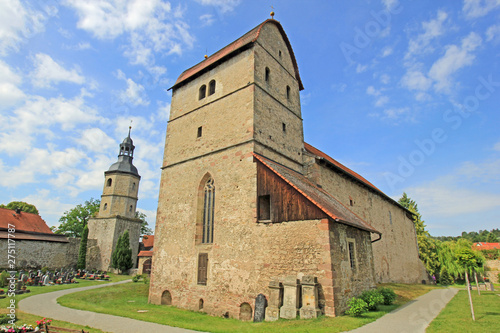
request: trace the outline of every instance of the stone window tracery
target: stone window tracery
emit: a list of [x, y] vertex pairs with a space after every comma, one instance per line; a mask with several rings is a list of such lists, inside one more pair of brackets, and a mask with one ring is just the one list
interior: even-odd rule
[[214, 215], [215, 191], [214, 180], [210, 177], [205, 184], [204, 190], [203, 211], [203, 225], [202, 243], [210, 244], [213, 243]]

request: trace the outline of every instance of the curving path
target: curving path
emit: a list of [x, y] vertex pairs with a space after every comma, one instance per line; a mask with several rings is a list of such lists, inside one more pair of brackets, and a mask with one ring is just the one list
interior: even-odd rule
[[357, 333], [385, 333], [389, 332], [408, 333], [424, 333], [431, 322], [457, 293], [459, 289], [451, 288], [446, 289], [435, 289], [411, 301], [371, 323], [351, 331]]
[[190, 330], [163, 325], [122, 317], [68, 308], [64, 307], [57, 303], [57, 298], [71, 293], [130, 282], [132, 280], [127, 280], [118, 282], [86, 287], [77, 288], [51, 292], [32, 296], [21, 300], [18, 304], [18, 308], [22, 311], [40, 316], [64, 321], [99, 329], [108, 332], [120, 333], [141, 332], [175, 333], [198, 332]]

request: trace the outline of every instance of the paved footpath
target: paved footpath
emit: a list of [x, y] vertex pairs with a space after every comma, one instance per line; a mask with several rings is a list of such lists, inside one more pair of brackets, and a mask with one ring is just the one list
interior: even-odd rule
[[402, 333], [419, 333], [424, 332], [430, 323], [456, 294], [459, 289], [450, 288], [446, 289], [435, 289], [425, 294], [371, 323], [349, 332], [362, 333], [376, 333], [380, 332], [387, 333], [395, 332]]
[[130, 282], [130, 280], [113, 283], [108, 283], [100, 285], [56, 291], [32, 296], [21, 300], [18, 304], [19, 310], [29, 313], [40, 316], [64, 321], [99, 329], [108, 332], [124, 333], [137, 332], [174, 333], [178, 333], [197, 332], [190, 330], [163, 325], [122, 317], [73, 309], [61, 306], [57, 302], [57, 298], [67, 294], [87, 290], [105, 287], [118, 284]]

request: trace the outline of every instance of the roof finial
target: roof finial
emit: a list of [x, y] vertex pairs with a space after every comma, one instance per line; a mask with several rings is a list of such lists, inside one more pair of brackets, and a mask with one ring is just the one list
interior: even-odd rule
[[130, 120], [129, 131], [128, 136], [130, 139], [130, 136], [132, 125], [133, 120]]
[[273, 6], [269, 6], [272, 8], [271, 14], [270, 12], [271, 18], [272, 19], [274, 19], [274, 15], [275, 15], [274, 11], [274, 7]]

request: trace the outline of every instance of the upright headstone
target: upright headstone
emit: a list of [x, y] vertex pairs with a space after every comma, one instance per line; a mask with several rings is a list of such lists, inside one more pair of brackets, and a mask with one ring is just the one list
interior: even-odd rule
[[317, 278], [313, 276], [309, 275], [304, 275], [301, 283], [302, 289], [302, 306], [300, 309], [300, 318], [303, 319], [317, 318], [321, 313], [318, 304], [318, 295]]
[[283, 284], [284, 288], [283, 297], [283, 305], [280, 309], [280, 317], [287, 319], [295, 319], [299, 312], [299, 294], [300, 292], [296, 276], [287, 276]]
[[268, 305], [266, 309], [265, 320], [268, 321], [275, 321], [279, 319], [279, 312], [282, 305], [283, 297], [283, 287], [280, 282], [276, 280], [271, 280], [269, 286], [269, 300]]
[[265, 317], [265, 313], [267, 305], [267, 300], [265, 296], [266, 295], [260, 294], [256, 297], [255, 303], [254, 320], [254, 322], [261, 322], [263, 321]]
[[50, 277], [49, 275], [45, 275], [43, 279], [43, 285], [50, 285]]

